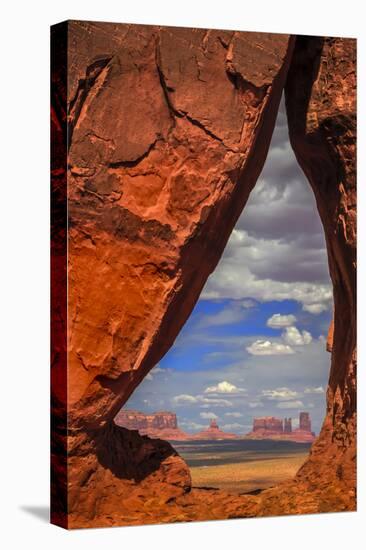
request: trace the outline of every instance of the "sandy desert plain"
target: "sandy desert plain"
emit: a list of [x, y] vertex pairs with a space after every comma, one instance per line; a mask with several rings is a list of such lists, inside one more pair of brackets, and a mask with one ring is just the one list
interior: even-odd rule
[[231, 441], [195, 441], [171, 442], [174, 447], [190, 466], [193, 487], [205, 487], [218, 488], [235, 494], [255, 492], [268, 488], [293, 477], [305, 461], [311, 445], [307, 443], [297, 443], [285, 441], [256, 441], [235, 440]]

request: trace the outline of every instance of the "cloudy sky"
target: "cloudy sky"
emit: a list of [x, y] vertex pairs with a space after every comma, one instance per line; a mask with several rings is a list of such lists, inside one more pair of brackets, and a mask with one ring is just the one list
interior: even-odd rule
[[253, 416], [271, 415], [296, 419], [302, 410], [311, 412], [314, 431], [319, 432], [325, 409], [325, 392], [331, 357], [325, 350], [325, 340], [332, 312], [332, 294], [323, 233], [312, 192], [296, 161], [288, 141], [287, 123], [282, 102], [267, 160], [259, 180], [232, 234], [218, 266], [208, 280], [195, 308], [172, 348], [136, 390], [125, 407], [150, 412], [162, 409], [176, 411], [180, 428], [192, 433], [206, 426], [210, 418], [217, 418], [221, 429], [245, 434], [251, 428]]

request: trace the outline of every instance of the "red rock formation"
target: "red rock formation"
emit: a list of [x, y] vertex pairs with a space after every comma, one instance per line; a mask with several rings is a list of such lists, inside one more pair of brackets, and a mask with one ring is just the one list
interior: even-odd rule
[[225, 432], [220, 429], [218, 424], [216, 420], [212, 419], [210, 423], [208, 428], [201, 431], [192, 436], [191, 439], [198, 440], [213, 440], [234, 439], [238, 439], [238, 435], [233, 433]]
[[355, 280], [356, 268], [356, 41], [352, 39], [332, 38], [298, 37], [293, 59], [286, 86], [286, 102], [291, 143], [300, 164], [308, 178], [315, 195], [326, 238], [330, 273], [333, 285], [334, 305], [334, 329], [330, 375], [327, 393], [327, 410], [321, 433], [313, 445], [309, 459], [298, 473], [295, 484], [282, 499], [295, 499], [291, 505], [301, 509], [301, 504], [297, 491], [302, 491], [307, 502], [307, 510], [354, 510], [356, 505], [356, 288]]
[[332, 320], [330, 325], [329, 328], [327, 336], [326, 347], [327, 351], [331, 353], [333, 348], [334, 327], [334, 320]]
[[176, 414], [168, 411], [160, 411], [149, 415], [141, 412], [123, 409], [121, 409], [114, 419], [116, 425], [132, 430], [138, 430], [141, 435], [147, 435], [153, 438], [158, 438], [166, 440], [185, 440], [190, 439], [190, 436], [180, 429], [178, 426]]
[[244, 436], [247, 439], [267, 439], [300, 442], [311, 442], [315, 441], [315, 434], [311, 430], [311, 425], [310, 414], [306, 412], [301, 412], [299, 415], [299, 428], [292, 430], [292, 423], [291, 418], [283, 420], [275, 417], [262, 417], [253, 419], [253, 430]]
[[[153, 517], [159, 507], [167, 505], [169, 500], [185, 494], [191, 488], [191, 478], [186, 464], [168, 442], [139, 435], [137, 431], [131, 431], [109, 423], [102, 429], [90, 434], [92, 443], [84, 446], [82, 458], [79, 454], [75, 455], [72, 446], [68, 470], [69, 506], [73, 508], [72, 526], [83, 527], [133, 522], [143, 514], [148, 522], [148, 516]], [[103, 514], [96, 513], [97, 508], [102, 508]], [[113, 448], [110, 447], [110, 441], [114, 442]], [[68, 441], [73, 444], [75, 440], [73, 438]]]
[[[68, 274], [68, 387], [67, 402], [63, 389], [53, 385], [53, 402], [67, 409], [69, 479], [83, 480], [83, 492], [76, 483], [69, 487], [70, 496], [67, 506], [64, 498], [52, 501], [55, 521], [75, 527], [81, 524], [80, 510], [85, 508], [82, 499], [88, 499], [95, 515], [89, 524], [100, 524], [113, 505], [119, 507], [121, 498], [110, 494], [110, 502], [104, 501], [104, 487], [110, 483], [110, 473], [95, 469], [87, 478], [76, 472], [85, 470], [85, 453], [92, 454], [99, 431], [103, 432], [143, 378], [169, 348], [192, 309], [207, 278], [216, 265], [237, 219], [262, 168], [268, 149], [294, 41], [285, 35], [69, 22], [57, 31], [68, 34], [68, 134], [58, 118], [54, 124], [54, 135], [68, 136]], [[65, 372], [65, 364], [57, 355], [52, 366], [54, 380]], [[57, 453], [66, 455], [66, 442], [56, 430]], [[131, 490], [122, 479], [116, 479], [116, 495]], [[119, 443], [111, 429], [108, 446], [112, 454]], [[55, 427], [59, 424], [59, 413], [56, 405], [53, 409]], [[53, 93], [64, 100], [65, 88]], [[54, 494], [63, 493], [65, 488], [55, 487]], [[60, 79], [56, 73], [53, 78], [56, 86]]]
[[[287, 104], [292, 144], [314, 190], [326, 235], [335, 300], [335, 326], [327, 414], [321, 435], [295, 483], [265, 492], [258, 497], [233, 497], [221, 492], [189, 491], [189, 469], [168, 444], [146, 438], [113, 425], [114, 416], [149, 371], [168, 350], [191, 311], [209, 274], [215, 267], [262, 168], [268, 150], [277, 110], [292, 54], [293, 39], [285, 35], [76, 22], [69, 22], [53, 28], [52, 153], [52, 320], [52, 521], [64, 526], [77, 527], [353, 509], [355, 480], [355, 191], [355, 77], [354, 41], [345, 39], [298, 38], [287, 86]], [[63, 45], [55, 54], [55, 43]], [[68, 192], [68, 210], [64, 199]]]
[[284, 433], [291, 433], [292, 431], [292, 419], [290, 418], [285, 418], [284, 421]]
[[283, 420], [275, 417], [262, 417], [258, 418], [253, 418], [253, 432], [259, 432], [279, 434], [283, 434]]
[[299, 417], [299, 429], [303, 431], [310, 432], [311, 432], [311, 423], [310, 414], [307, 412], [300, 412]]
[[290, 139], [297, 158], [309, 180], [315, 195], [326, 238], [330, 273], [333, 285], [334, 306], [334, 319], [329, 331], [327, 347], [332, 354], [330, 375], [327, 393], [327, 409], [321, 432], [312, 446], [309, 458], [301, 468], [293, 481], [282, 484], [276, 488], [263, 492], [251, 509], [254, 514], [259, 515], [300, 512], [304, 513], [356, 510], [356, 261], [356, 40], [340, 38], [298, 37], [285, 89]]

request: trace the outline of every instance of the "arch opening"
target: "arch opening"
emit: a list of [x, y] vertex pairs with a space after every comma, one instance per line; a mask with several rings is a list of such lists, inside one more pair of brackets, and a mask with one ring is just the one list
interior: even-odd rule
[[267, 158], [260, 176], [232, 232], [220, 261], [203, 288], [197, 303], [171, 348], [145, 378], [115, 418], [116, 425], [139, 431], [141, 435], [168, 440], [190, 466], [193, 486], [223, 489], [239, 494], [262, 490], [294, 476], [307, 457], [315, 437], [320, 431], [325, 415], [325, 398], [330, 366], [330, 356], [326, 349], [327, 335], [333, 312], [332, 288], [329, 274], [325, 238], [312, 190], [297, 162], [289, 141], [287, 119], [283, 96], [280, 106]]

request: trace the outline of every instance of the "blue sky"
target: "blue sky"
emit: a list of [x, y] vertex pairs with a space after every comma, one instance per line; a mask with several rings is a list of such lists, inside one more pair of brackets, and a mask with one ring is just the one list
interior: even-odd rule
[[232, 234], [217, 268], [209, 278], [193, 311], [171, 349], [136, 390], [125, 407], [148, 412], [165, 409], [176, 411], [181, 428], [192, 433], [207, 425], [210, 418], [216, 418], [223, 429], [240, 433], [249, 432], [254, 415], [292, 416], [295, 427], [300, 410], [310, 411], [315, 431], [319, 431], [325, 410], [325, 394], [331, 357], [325, 350], [325, 340], [332, 313], [332, 295], [323, 233], [312, 192], [295, 159], [289, 144], [284, 108], [282, 103], [270, 149], [264, 169]]

